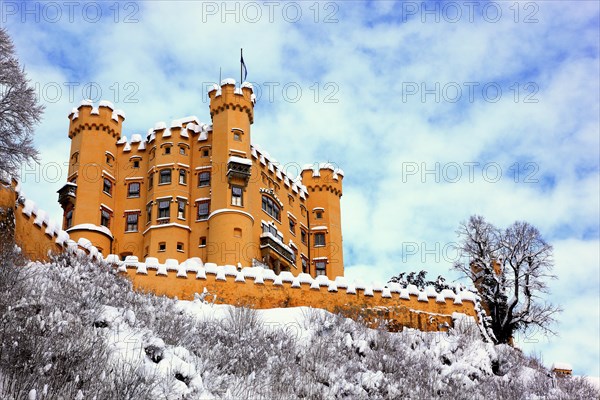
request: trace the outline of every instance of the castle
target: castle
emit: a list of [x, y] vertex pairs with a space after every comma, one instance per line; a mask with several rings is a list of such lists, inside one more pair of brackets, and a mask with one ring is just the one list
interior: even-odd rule
[[389, 329], [398, 330], [408, 327], [429, 331], [447, 330], [462, 315], [478, 318], [481, 308], [474, 293], [459, 287], [438, 292], [432, 286], [422, 290], [413, 285], [349, 282], [344, 278], [340, 209], [343, 172], [331, 164], [315, 164], [299, 170], [299, 177], [292, 180], [281, 165], [250, 142], [250, 128], [254, 115], [254, 98], [251, 84], [236, 86], [234, 80], [226, 80], [209, 91], [212, 125], [201, 124], [194, 116], [172, 121], [171, 126], [159, 122], [145, 137], [133, 134], [128, 142], [121, 134], [124, 114], [105, 101], [96, 107], [87, 100], [69, 114], [69, 134], [71, 145], [68, 181], [59, 191], [59, 201], [64, 211], [62, 228], [24, 194], [18, 181], [0, 175], [0, 227], [3, 235], [10, 236], [30, 260], [47, 260], [51, 253], [69, 252], [110, 264], [129, 279], [136, 290], [188, 300], [200, 293], [211, 294], [215, 302], [263, 308], [307, 306], [321, 308], [377, 324], [385, 319]]
[[[277, 272], [284, 271], [330, 277], [343, 276], [343, 259], [340, 208], [343, 171], [330, 163], [310, 165], [300, 170], [292, 164], [284, 167], [251, 142], [251, 126], [254, 120], [255, 99], [251, 83], [244, 83], [237, 87], [234, 79], [227, 79], [209, 89], [211, 125], [203, 124], [194, 116], [171, 121], [170, 127], [160, 121], [144, 136], [135, 133], [128, 141], [122, 134], [123, 112], [102, 101], [97, 108], [85, 100], [70, 113], [69, 136], [71, 144], [67, 184], [59, 190], [59, 201], [64, 211], [63, 226], [72, 239], [87, 238], [103, 254], [117, 254], [123, 261], [128, 255], [144, 259], [154, 256], [160, 263], [172, 258], [181, 262], [193, 257], [220, 265], [262, 265]], [[289, 169], [300, 177], [293, 179], [287, 173]]]

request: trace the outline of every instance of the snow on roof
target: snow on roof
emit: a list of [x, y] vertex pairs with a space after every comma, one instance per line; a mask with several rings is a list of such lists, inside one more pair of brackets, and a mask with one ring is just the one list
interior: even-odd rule
[[131, 137], [130, 143], [135, 143], [142, 142], [142, 136], [139, 134], [133, 134]]
[[103, 226], [99, 226], [92, 224], [87, 223], [85, 224], [81, 224], [70, 227], [72, 228], [67, 229], [67, 232], [79, 230], [87, 230], [100, 232], [105, 234], [111, 237], [112, 238], [113, 236], [111, 232], [107, 227]]
[[562, 362], [554, 362], [551, 367], [552, 370], [558, 369], [559, 370], [571, 370], [571, 372], [573, 368], [571, 364]]
[[235, 156], [231, 156], [228, 158], [228, 162], [234, 162], [240, 164], [249, 165], [247, 166], [252, 166], [252, 160], [245, 158]]
[[335, 175], [339, 175], [344, 176], [344, 172], [342, 169], [337, 167], [331, 163], [327, 162], [329, 163], [309, 164], [305, 164], [302, 168], [303, 171], [308, 170], [312, 170], [313, 172], [312, 177], [316, 177], [320, 176], [320, 170], [327, 169], [331, 170], [334, 174]]
[[226, 85], [234, 85], [236, 84], [236, 80], [232, 78], [226, 78], [221, 81], [221, 86]]
[[99, 103], [99, 107], [107, 107], [111, 109], [112, 110], [114, 110], [114, 106], [113, 103], [107, 100], [101, 100]]

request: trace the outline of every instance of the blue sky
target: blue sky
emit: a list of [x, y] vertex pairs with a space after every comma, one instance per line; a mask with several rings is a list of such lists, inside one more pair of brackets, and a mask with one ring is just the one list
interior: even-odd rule
[[72, 10], [62, 2], [0, 2], [0, 22], [13, 37], [19, 57], [46, 107], [43, 123], [36, 130], [36, 142], [41, 152], [41, 164], [22, 171], [24, 191], [59, 220], [61, 215], [54, 193], [65, 182], [69, 147], [67, 114], [83, 99], [82, 87], [94, 81], [102, 91], [102, 97], [126, 111], [124, 134], [143, 133], [156, 122], [194, 114], [209, 123], [206, 86], [218, 79], [219, 73], [239, 79], [239, 49], [243, 46], [250, 79], [259, 93], [252, 139], [289, 167], [322, 161], [334, 162], [346, 171], [342, 202], [344, 245], [347, 276], [383, 282], [399, 272], [425, 268], [434, 276], [458, 277], [449, 268], [453, 260], [449, 247], [456, 239], [457, 225], [476, 212], [502, 227], [520, 219], [532, 222], [555, 247], [556, 275], [548, 299], [564, 306], [555, 337], [534, 336], [518, 342], [526, 351], [540, 353], [548, 366], [554, 361], [571, 362], [578, 374], [600, 375], [599, 114], [599, 3], [581, 0], [571, 7], [559, 2], [471, 2], [471, 9], [462, 2], [291, 2], [270, 6], [265, 2], [227, 3], [225, 11], [222, 2], [170, 2], [74, 3]]

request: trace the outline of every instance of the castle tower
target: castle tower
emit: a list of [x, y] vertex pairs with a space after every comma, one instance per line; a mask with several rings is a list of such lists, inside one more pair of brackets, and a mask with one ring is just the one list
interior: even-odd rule
[[337, 276], [343, 276], [343, 252], [341, 224], [340, 199], [342, 195], [342, 187], [343, 171], [330, 164], [320, 164], [317, 169], [312, 166], [306, 166], [301, 173], [302, 182], [307, 188], [309, 195], [307, 201], [308, 220], [309, 226], [310, 270], [315, 271], [315, 275], [327, 275], [331, 280]]
[[106, 255], [111, 253], [114, 238], [111, 231], [115, 218], [115, 200], [118, 196], [117, 178], [116, 141], [120, 137], [124, 116], [122, 111], [116, 110], [110, 102], [102, 101], [96, 109], [90, 101], [83, 101], [80, 106], [70, 112], [69, 136], [71, 143], [67, 184], [59, 190], [59, 201], [63, 209], [63, 227], [75, 241], [84, 236], [88, 240]]
[[251, 214], [251, 197], [247, 190], [251, 175], [252, 163], [251, 157], [250, 126], [253, 122], [254, 114], [254, 99], [252, 86], [248, 83], [243, 83], [240, 88], [236, 88], [234, 79], [222, 80], [220, 89], [216, 84], [209, 92], [210, 112], [212, 123], [212, 183], [208, 227], [207, 260], [221, 265], [241, 263], [250, 266], [252, 259], [252, 246], [258, 246], [253, 239], [254, 218]]

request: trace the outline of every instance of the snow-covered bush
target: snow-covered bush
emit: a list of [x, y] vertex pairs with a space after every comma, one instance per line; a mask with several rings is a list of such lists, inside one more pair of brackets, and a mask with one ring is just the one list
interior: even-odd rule
[[260, 310], [207, 303], [201, 294], [193, 301], [181, 301], [134, 292], [130, 281], [117, 274], [113, 268], [82, 256], [62, 255], [54, 257], [50, 263], [24, 263], [15, 246], [4, 246], [11, 251], [0, 257], [0, 398], [5, 399], [188, 399], [397, 399], [447, 399], [598, 398], [598, 391], [581, 378], [555, 378], [540, 362], [507, 345], [496, 346], [483, 342], [474, 320], [457, 314], [451, 332], [428, 333], [410, 329], [395, 333], [369, 328], [345, 316], [318, 309], [302, 308]]

